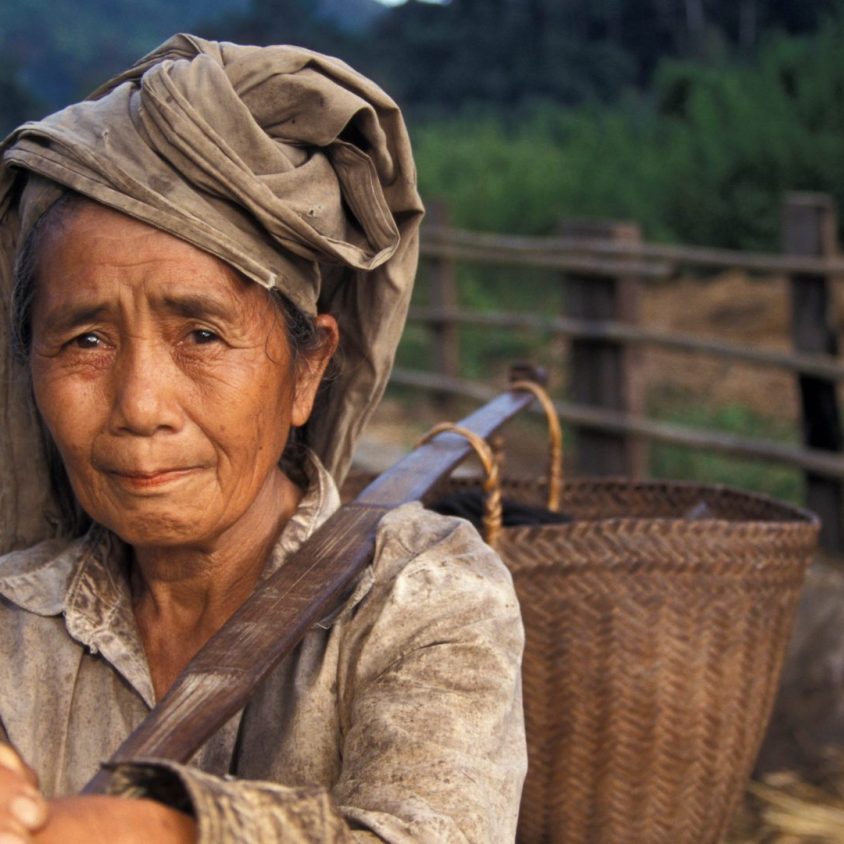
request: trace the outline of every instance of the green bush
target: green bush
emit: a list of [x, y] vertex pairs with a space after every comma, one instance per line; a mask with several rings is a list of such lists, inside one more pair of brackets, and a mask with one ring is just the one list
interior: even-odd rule
[[[681, 479], [710, 483], [722, 483], [771, 495], [782, 499], [798, 502], [803, 500], [803, 479], [800, 471], [770, 463], [708, 453], [682, 446], [664, 443], [653, 443], [650, 452], [650, 475], [658, 478]], [[654, 417], [680, 425], [703, 429], [715, 430], [742, 436], [797, 444], [798, 433], [794, 426], [774, 417], [761, 414], [739, 404], [716, 406], [684, 391], [662, 391], [650, 399], [650, 412]]]
[[547, 103], [505, 117], [479, 113], [419, 125], [414, 132], [421, 187], [427, 197], [444, 197], [450, 204], [456, 225], [484, 230], [540, 234], [553, 232], [561, 217], [634, 219], [641, 223], [648, 239], [773, 250], [778, 246], [780, 205], [788, 190], [822, 190], [844, 203], [844, 64], [840, 57], [844, 23], [831, 19], [814, 37], [774, 37], [759, 50], [753, 65], [728, 60], [712, 67], [666, 61], [657, 72], [653, 91], [647, 96], [630, 94], [614, 107], [569, 110]]

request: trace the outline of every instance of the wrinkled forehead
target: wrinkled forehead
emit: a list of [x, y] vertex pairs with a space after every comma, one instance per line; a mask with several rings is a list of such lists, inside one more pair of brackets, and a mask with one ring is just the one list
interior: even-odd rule
[[172, 251], [178, 255], [191, 256], [228, 266], [210, 253], [193, 246], [185, 240], [75, 192], [64, 192], [38, 219], [29, 234], [36, 235], [35, 242], [42, 252], [48, 249], [74, 250], [82, 261], [92, 253], [101, 258], [126, 259], [137, 251], [148, 251], [149, 243], [153, 244], [152, 251]]
[[[282, 251], [276, 245], [274, 252], [276, 261], [284, 264], [286, 260], [297, 266], [288, 273], [273, 273], [274, 280], [286, 279], [284, 284], [271, 283], [268, 279], [250, 272], [236, 262], [230, 253], [223, 254], [193, 237], [193, 227], [180, 215], [178, 226], [168, 226], [160, 220], [148, 218], [145, 213], [133, 214], [126, 206], [134, 207], [127, 197], [119, 197], [113, 205], [79, 191], [64, 186], [36, 173], [26, 173], [18, 205], [20, 224], [18, 238], [18, 257], [23, 252], [29, 253], [27, 260], [37, 262], [39, 253], [47, 235], [62, 231], [81, 212], [92, 213], [98, 210], [103, 218], [134, 222], [142, 230], [151, 229], [173, 238], [223, 262], [243, 280], [267, 290], [277, 289], [303, 313], [313, 315], [317, 312], [316, 301], [317, 287], [305, 280], [307, 272], [298, 267], [302, 262], [291, 254], [285, 258]], [[238, 227], [232, 226], [231, 237], [242, 249], [251, 239]], [[248, 220], [248, 214], [242, 208], [239, 215]]]
[[143, 300], [152, 311], [191, 318], [240, 319], [264, 324], [266, 315], [275, 313], [266, 290], [250, 281], [221, 259], [163, 231], [83, 197], [65, 195], [44, 214], [36, 228], [34, 273], [35, 301], [61, 319], [71, 311], [109, 310], [121, 299]]
[[[61, 194], [35, 222], [24, 241], [33, 252], [36, 273], [44, 269], [43, 260], [56, 260], [57, 256], [65, 258], [65, 271], [78, 265], [83, 273], [93, 265], [109, 263], [118, 268], [122, 265], [128, 268], [143, 261], [160, 259], [174, 264], [183, 277], [189, 277], [199, 272], [209, 275], [211, 271], [236, 278], [246, 287], [249, 281], [233, 267], [210, 253], [164, 231], [72, 191]], [[191, 265], [196, 267], [196, 272], [190, 272]], [[175, 275], [173, 281], [177, 283], [179, 276]]]

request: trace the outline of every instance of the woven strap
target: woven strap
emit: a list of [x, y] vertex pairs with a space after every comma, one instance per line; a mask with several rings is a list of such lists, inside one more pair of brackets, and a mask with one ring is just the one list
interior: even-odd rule
[[490, 446], [484, 439], [467, 429], [450, 422], [440, 422], [419, 439], [417, 447], [427, 442], [437, 435], [445, 432], [457, 434], [465, 438], [474, 449], [482, 465], [485, 477], [482, 486], [485, 496], [484, 514], [482, 518], [484, 539], [493, 548], [497, 548], [502, 525], [501, 481], [498, 463]]
[[533, 393], [542, 406], [547, 418], [549, 437], [548, 492], [547, 508], [554, 512], [559, 512], [563, 469], [563, 434], [558, 415], [551, 399], [546, 391], [536, 382], [525, 380], [517, 380], [510, 385], [512, 389], [522, 389]]

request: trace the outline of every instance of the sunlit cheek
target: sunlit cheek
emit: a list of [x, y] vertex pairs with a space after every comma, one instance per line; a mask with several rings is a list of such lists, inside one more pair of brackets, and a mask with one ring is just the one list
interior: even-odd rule
[[110, 496], [102, 480], [92, 473], [84, 473], [75, 472], [66, 461], [65, 465], [75, 497], [84, 511], [95, 521], [106, 524], [110, 523], [109, 515], [114, 509], [114, 498]]
[[246, 444], [244, 448], [240, 450], [237, 465], [234, 469], [236, 476], [234, 484], [241, 496], [246, 496], [258, 490], [269, 474], [275, 467], [281, 455], [281, 446], [279, 445], [276, 432], [266, 432], [268, 436], [260, 436], [261, 430], [256, 430], [257, 437]]
[[109, 401], [100, 384], [68, 374], [61, 367], [51, 362], [39, 365], [36, 361], [32, 368], [33, 391], [38, 409], [45, 424], [62, 452], [71, 456], [71, 452], [83, 450], [98, 425]]
[[231, 493], [231, 508], [238, 510], [248, 508], [259, 495], [266, 484], [272, 482], [286, 440], [284, 419], [279, 417], [278, 408], [273, 408], [271, 403], [254, 415], [248, 431], [243, 431], [231, 460], [227, 468], [229, 472], [228, 483], [224, 485]]

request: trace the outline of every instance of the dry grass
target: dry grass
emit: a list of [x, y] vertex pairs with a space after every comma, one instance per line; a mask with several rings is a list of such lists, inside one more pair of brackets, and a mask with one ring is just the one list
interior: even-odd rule
[[796, 841], [805, 844], [833, 844], [844, 841], [844, 752], [836, 751], [830, 755], [826, 763], [817, 770], [810, 780], [795, 772], [779, 772], [768, 774], [760, 782], [752, 782], [727, 839], [727, 844], [791, 844]]

